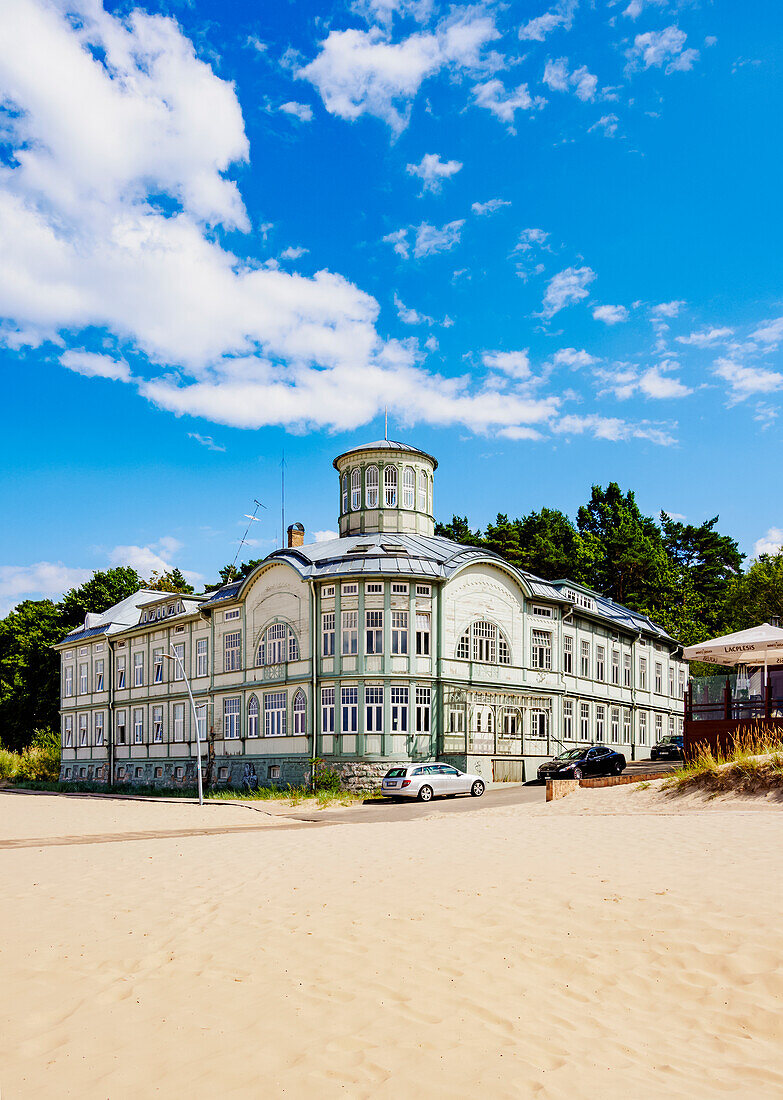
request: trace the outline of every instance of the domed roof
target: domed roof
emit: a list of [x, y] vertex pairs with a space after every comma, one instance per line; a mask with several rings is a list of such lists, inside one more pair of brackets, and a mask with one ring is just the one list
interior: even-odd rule
[[417, 447], [398, 441], [385, 439], [371, 442], [353, 447], [339, 455], [333, 460], [333, 465], [337, 470], [337, 462], [349, 455], [363, 452], [383, 450], [393, 452], [400, 452], [420, 455], [430, 460], [433, 464], [433, 469], [437, 468], [438, 464], [435, 458]]

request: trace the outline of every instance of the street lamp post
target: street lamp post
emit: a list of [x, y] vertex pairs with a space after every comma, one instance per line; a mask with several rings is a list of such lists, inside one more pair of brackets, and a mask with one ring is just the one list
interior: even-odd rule
[[[170, 643], [172, 654], [162, 653], [163, 658], [176, 662], [185, 682], [192, 710], [197, 744], [197, 768], [199, 805], [203, 807], [203, 790], [201, 758], [202, 754], [200, 732], [197, 710], [193, 695], [191, 690], [190, 683], [182, 662], [177, 652], [174, 643]], [[199, 705], [204, 708], [208, 705], [204, 703]]]

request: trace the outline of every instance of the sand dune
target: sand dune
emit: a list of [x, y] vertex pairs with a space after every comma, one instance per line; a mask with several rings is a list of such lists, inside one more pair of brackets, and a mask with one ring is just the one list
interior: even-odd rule
[[[374, 1097], [779, 1097], [783, 1092], [782, 963], [778, 945], [783, 885], [779, 810], [646, 812], [623, 790], [629, 812], [585, 810], [585, 797], [618, 792], [581, 792], [557, 804], [451, 814], [392, 824], [354, 824], [95, 845], [0, 851], [3, 894], [0, 904], [0, 1086], [4, 1100], [33, 1097], [261, 1096]], [[112, 803], [117, 821], [135, 828], [182, 820], [186, 807]], [[55, 801], [46, 824], [64, 831], [106, 831], [84, 802]], [[20, 828], [23, 799], [0, 794], [0, 837]], [[212, 810], [244, 820], [243, 812], [220, 806]]]

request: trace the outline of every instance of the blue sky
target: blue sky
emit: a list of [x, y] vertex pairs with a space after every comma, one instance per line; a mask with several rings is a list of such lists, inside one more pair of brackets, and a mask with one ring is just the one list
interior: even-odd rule
[[266, 505], [243, 556], [261, 556], [280, 543], [280, 456], [286, 456], [287, 522], [301, 519], [311, 537], [335, 530], [338, 495], [331, 457], [354, 444], [381, 436], [388, 405], [391, 437], [412, 441], [439, 457], [435, 513], [446, 520], [456, 511], [482, 526], [500, 510], [517, 515], [545, 505], [573, 513], [595, 484], [617, 479], [653, 515], [663, 508], [696, 523], [715, 514], [749, 556], [783, 541], [779, 480], [783, 326], [780, 116], [781, 12], [772, 0], [747, 5], [689, 0], [568, 0], [447, 6], [432, 0], [356, 0], [342, 4], [286, 3], [99, 4], [90, 0], [6, 0], [0, 10], [0, 345], [4, 399], [0, 612], [27, 596], [53, 595], [108, 564], [134, 563], [142, 572], [177, 564], [199, 583], [233, 558], [255, 497]]

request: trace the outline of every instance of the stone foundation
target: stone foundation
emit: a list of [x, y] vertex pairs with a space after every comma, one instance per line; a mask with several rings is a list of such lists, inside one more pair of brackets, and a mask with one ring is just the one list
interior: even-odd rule
[[342, 761], [323, 761], [326, 765], [339, 773], [345, 788], [352, 791], [373, 790], [379, 788], [382, 779], [394, 762], [371, 762], [364, 760], [344, 760]]

